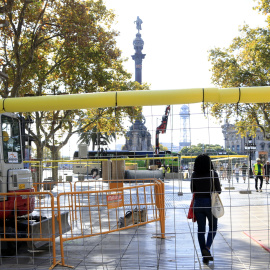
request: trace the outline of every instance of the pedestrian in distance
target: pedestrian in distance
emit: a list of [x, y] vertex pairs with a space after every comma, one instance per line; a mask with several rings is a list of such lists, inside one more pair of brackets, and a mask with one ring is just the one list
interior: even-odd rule
[[229, 161], [227, 168], [227, 175], [228, 183], [230, 183], [232, 171], [232, 167]]
[[224, 175], [224, 167], [222, 163], [220, 166], [220, 178], [223, 179]]
[[237, 162], [235, 165], [234, 171], [237, 183], [239, 183], [239, 176], [240, 170], [239, 165]]
[[[259, 157], [258, 159], [257, 157], [256, 162], [253, 166], [253, 173], [255, 177], [255, 187], [257, 193], [259, 191], [262, 192], [263, 181], [264, 173], [264, 168], [262, 164], [261, 165], [261, 161]], [[258, 191], [258, 188], [258, 178], [260, 181], [260, 187]]]
[[[191, 192], [194, 193], [194, 214], [196, 218], [198, 227], [198, 240], [202, 256], [203, 256], [203, 262], [207, 265], [209, 261], [213, 261], [213, 257], [211, 254], [210, 249], [216, 234], [217, 228], [217, 218], [212, 215], [211, 208], [211, 194], [215, 188], [215, 192], [221, 193], [221, 189], [219, 180], [218, 175], [214, 170], [213, 165], [209, 156], [205, 154], [200, 154], [202, 155], [197, 156], [195, 160], [193, 172], [191, 178]], [[208, 230], [207, 238], [205, 240], [206, 228], [206, 220], [208, 220], [209, 229]], [[214, 178], [214, 186], [213, 183], [213, 176]]]
[[223, 163], [223, 171], [222, 176], [221, 176], [224, 181], [227, 177], [227, 170], [228, 164], [227, 163]]
[[270, 163], [268, 160], [264, 166], [264, 172], [266, 183], [267, 184], [269, 184], [269, 180], [270, 170]]
[[244, 161], [241, 168], [242, 174], [242, 175], [244, 183], [245, 183], [246, 179], [246, 178], [248, 167]]

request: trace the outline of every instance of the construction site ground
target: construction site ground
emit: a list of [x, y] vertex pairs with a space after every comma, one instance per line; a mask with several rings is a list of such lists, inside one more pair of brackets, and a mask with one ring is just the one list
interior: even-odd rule
[[[233, 182], [228, 183], [226, 179], [221, 180], [223, 191], [221, 196], [225, 209], [225, 215], [219, 219], [217, 234], [211, 251], [215, 259], [207, 265], [203, 264], [197, 239], [197, 224], [186, 218], [191, 198], [189, 178], [182, 181], [175, 179], [165, 179], [165, 188], [166, 228], [166, 239], [160, 239], [160, 226], [159, 221], [116, 232], [65, 242], [64, 247], [65, 264], [78, 270], [87, 269], [177, 269], [266, 269], [270, 269], [270, 244], [269, 225], [270, 221], [269, 210], [269, 188], [264, 181], [263, 192], [256, 192], [254, 186], [254, 179], [250, 179], [251, 194], [247, 193], [248, 184], [240, 177], [239, 183]], [[0, 269], [49, 269], [52, 264], [52, 257], [51, 246], [43, 249], [34, 251], [28, 251], [26, 245], [18, 250], [16, 256], [0, 258]], [[57, 261], [61, 261], [59, 238], [57, 238]], [[68, 269], [68, 266], [57, 265], [54, 269]]]

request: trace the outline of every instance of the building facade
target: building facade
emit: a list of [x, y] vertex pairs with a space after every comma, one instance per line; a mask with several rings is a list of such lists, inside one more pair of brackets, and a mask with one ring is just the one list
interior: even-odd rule
[[[248, 137], [243, 137], [242, 138], [240, 134], [237, 134], [237, 130], [235, 129], [235, 125], [229, 124], [230, 123], [225, 123], [225, 124], [221, 126], [225, 142], [224, 145], [225, 145], [225, 149], [229, 149], [241, 155], [247, 154], [247, 152], [245, 149], [245, 144], [248, 143]], [[258, 128], [257, 132], [256, 137], [252, 138], [252, 144], [253, 142], [256, 146], [256, 150], [252, 154], [252, 159], [254, 160], [258, 157], [265, 155], [265, 158], [270, 158], [270, 141], [266, 140], [265, 139], [262, 132]]]

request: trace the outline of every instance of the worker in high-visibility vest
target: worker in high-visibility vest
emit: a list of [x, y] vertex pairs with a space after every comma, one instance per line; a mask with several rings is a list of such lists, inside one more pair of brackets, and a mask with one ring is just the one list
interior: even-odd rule
[[[256, 162], [253, 166], [253, 173], [255, 176], [255, 187], [257, 192], [259, 191], [262, 192], [263, 181], [264, 173], [264, 168], [262, 164], [261, 165], [261, 161], [259, 157], [258, 159], [257, 157]], [[258, 179], [260, 179], [260, 189], [258, 190]]]
[[164, 165], [162, 164], [161, 166], [164, 179], [165, 177], [166, 170]]
[[170, 168], [167, 164], [167, 167], [166, 172], [169, 173], [170, 173]]

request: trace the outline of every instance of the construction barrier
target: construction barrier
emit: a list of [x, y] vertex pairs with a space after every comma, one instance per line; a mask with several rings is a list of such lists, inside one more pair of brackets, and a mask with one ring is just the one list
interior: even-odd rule
[[[56, 254], [55, 237], [59, 236], [58, 222], [55, 217], [54, 196], [49, 192], [16, 192], [14, 193], [1, 193], [1, 204], [2, 228], [0, 240], [1, 248], [6, 245], [6, 250], [9, 252], [16, 252], [21, 242], [27, 242], [28, 249], [33, 250], [47, 243], [51, 243], [53, 256], [52, 257], [52, 264], [51, 269], [59, 263], [56, 260]], [[35, 209], [35, 196], [47, 196], [47, 207], [46, 211], [39, 211], [37, 216], [28, 215]], [[13, 212], [14, 210], [14, 217], [10, 218], [6, 218], [10, 215], [10, 205], [14, 205]], [[63, 219], [61, 223], [62, 225]], [[61, 214], [60, 219], [61, 221]]]
[[51, 179], [44, 179], [44, 181], [40, 183], [33, 183], [33, 186], [36, 192], [37, 190], [44, 191], [52, 191], [57, 194], [59, 193], [66, 192], [72, 192], [73, 190], [72, 183], [70, 182], [64, 182], [54, 181]]
[[74, 187], [73, 188], [74, 192], [83, 191], [89, 191], [93, 189], [96, 190], [103, 190], [108, 188], [108, 184], [106, 183], [107, 181], [92, 179], [91, 180], [83, 181], [74, 181], [73, 183]]
[[[40, 183], [33, 183], [33, 188], [34, 186], [35, 191], [40, 190], [45, 190], [43, 191], [50, 190], [54, 197], [56, 197], [60, 193], [65, 193], [72, 192], [73, 190], [73, 183], [69, 182], [45, 182], [47, 181]], [[63, 200], [61, 208], [62, 208], [69, 213], [71, 213], [69, 216], [69, 221], [70, 223], [76, 219], [75, 215], [73, 214], [77, 212], [73, 210], [74, 204], [71, 197], [67, 195], [68, 196], [66, 196], [62, 198]], [[39, 192], [37, 197], [36, 195], [36, 200], [35, 209], [39, 210], [43, 210], [48, 208], [47, 200], [41, 195], [43, 194]], [[56, 206], [56, 200], [55, 202], [55, 208]]]
[[[92, 190], [97, 191], [108, 189], [116, 189], [123, 188], [125, 183], [125, 187], [126, 186], [138, 185], [138, 183], [143, 184], [148, 183], [152, 183], [157, 180], [154, 178], [150, 178], [148, 179], [133, 179], [103, 180], [98, 180], [78, 181], [74, 182], [74, 192], [90, 191]], [[99, 199], [99, 201], [102, 200], [101, 203], [106, 203], [106, 197], [102, 196], [97, 192], [92, 196], [96, 196], [96, 200]], [[77, 202], [77, 197], [76, 197], [72, 200], [74, 200], [75, 215], [75, 219], [77, 219], [77, 211], [76, 211], [79, 206]]]
[[[73, 164], [73, 174], [86, 174], [90, 175], [93, 169], [98, 169], [102, 168], [105, 174], [105, 179], [107, 179], [106, 174], [108, 169], [110, 172], [110, 176], [108, 179], [114, 178], [115, 179], [117, 178], [122, 179], [121, 174], [125, 169], [125, 163], [127, 160], [127, 164], [131, 164], [134, 166], [136, 162], [143, 161], [147, 162], [155, 160], [177, 160], [179, 156], [168, 156], [164, 157], [139, 157], [127, 158], [129, 157], [123, 158], [124, 157], [119, 158], [113, 157], [89, 159], [84, 159], [62, 160], [50, 160], [42, 161], [42, 167], [49, 169], [55, 168], [60, 166], [57, 165], [53, 166], [48, 166], [48, 164]], [[109, 167], [108, 163], [114, 163], [112, 164]], [[142, 168], [148, 169], [148, 166]], [[41, 165], [36, 165], [39, 166]]]
[[[100, 181], [76, 182], [75, 183], [63, 182], [56, 182], [52, 192], [25, 192], [3, 193], [1, 197], [2, 199], [1, 211], [3, 222], [3, 228], [0, 239], [1, 247], [8, 243], [12, 243], [12, 247], [16, 252], [18, 243], [23, 242], [27, 242], [28, 248], [30, 250], [38, 249], [45, 244], [51, 243], [53, 255], [51, 269], [60, 264], [65, 266], [64, 251], [64, 242], [114, 232], [153, 222], [159, 221], [161, 230], [161, 238], [165, 238], [164, 186], [164, 184], [161, 180], [153, 179], [144, 179], [134, 180], [109, 181], [105, 184]], [[60, 236], [61, 261], [56, 261], [56, 255], [55, 238]], [[14, 219], [6, 217], [12, 210], [6, 211], [8, 205], [14, 205]], [[40, 186], [46, 185], [48, 183], [34, 183], [35, 187]], [[31, 214], [34, 209], [37, 214], [34, 216]], [[13, 223], [12, 230], [10, 226], [11, 219]], [[99, 183], [101, 190], [96, 190]], [[11, 203], [9, 198], [13, 198]]]
[[60, 245], [61, 249], [61, 265], [65, 266], [64, 245], [65, 242], [114, 232], [153, 222], [160, 221], [161, 234], [160, 238], [165, 238], [165, 212], [164, 189], [164, 184], [161, 180], [151, 179], [143, 179], [149, 183], [139, 184], [135, 181], [130, 181], [126, 184], [130, 183], [131, 186], [104, 190], [80, 191], [57, 194], [57, 207], [59, 217], [63, 208], [63, 197], [70, 196], [75, 205], [75, 209], [77, 218], [75, 222], [70, 223], [70, 232], [62, 236], [62, 220], [59, 218]]

